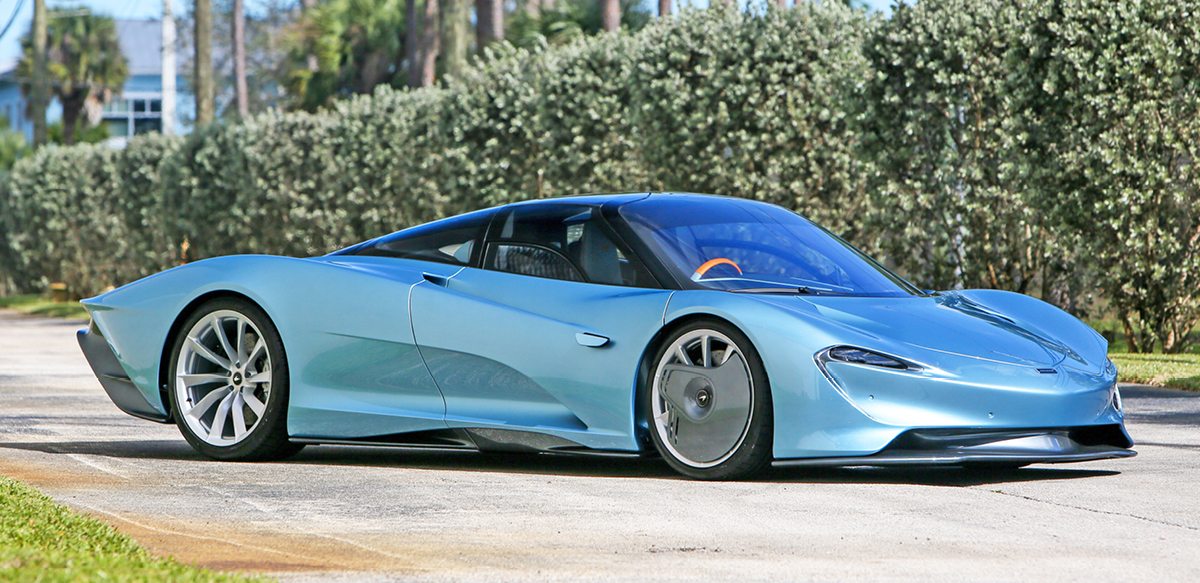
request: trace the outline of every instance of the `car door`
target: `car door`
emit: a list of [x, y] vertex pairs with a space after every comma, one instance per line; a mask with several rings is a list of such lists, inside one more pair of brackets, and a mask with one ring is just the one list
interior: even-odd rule
[[416, 342], [446, 402], [446, 422], [449, 426], [530, 430], [552, 434], [593, 448], [637, 450], [633, 424], [635, 387], [638, 365], [646, 347], [660, 327], [669, 292], [659, 288], [632, 255], [620, 246], [593, 206], [543, 203], [508, 207], [494, 217], [478, 268], [466, 268], [449, 278], [430, 277], [411, 291], [412, 319]]
[[449, 277], [473, 260], [491, 217], [487, 211], [451, 218], [395, 233], [319, 259], [346, 269], [333, 281], [324, 270], [305, 281], [289, 282], [295, 296], [300, 297], [295, 314], [285, 318], [283, 326], [304, 326], [289, 336], [306, 339], [288, 346], [293, 385], [288, 423], [294, 437], [389, 440], [396, 434], [445, 428], [445, 404], [414, 341], [408, 302], [412, 289], [427, 274]]

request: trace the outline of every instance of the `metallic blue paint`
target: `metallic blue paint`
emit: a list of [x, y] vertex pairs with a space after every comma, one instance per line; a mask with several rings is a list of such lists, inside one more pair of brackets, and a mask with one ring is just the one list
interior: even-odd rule
[[[174, 268], [83, 302], [124, 370], [150, 406], [167, 416], [160, 370], [177, 322], [195, 302], [214, 294], [239, 294], [260, 305], [281, 333], [291, 374], [288, 431], [292, 437], [316, 440], [357, 439], [450, 428], [510, 429], [547, 434], [598, 450], [643, 450], [637, 419], [638, 371], [662, 330], [692, 317], [722, 318], [743, 331], [760, 354], [770, 380], [774, 410], [774, 456], [778, 459], [867, 456], [879, 452], [904, 433], [917, 428], [1052, 428], [1122, 425], [1123, 413], [1114, 407], [1116, 372], [1106, 361], [1106, 340], [1077, 319], [1039, 300], [1008, 292], [972, 290], [913, 297], [857, 297], [734, 293], [704, 289], [643, 289], [554, 280], [423, 261], [339, 254], [307, 259], [260, 256], [227, 256]], [[920, 370], [898, 370], [820, 358], [824, 350], [848, 345], [914, 362]], [[577, 198], [580, 204], [598, 204], [644, 197]]]
[[[467, 268], [450, 278], [445, 287], [425, 283], [412, 288], [413, 323], [417, 339], [447, 404], [446, 422], [452, 427], [473, 427], [534, 429], [599, 449], [638, 450], [631, 395], [635, 390], [638, 361], [660, 327], [669, 292], [538, 278], [520, 275]], [[610, 342], [598, 347], [581, 346], [575, 338], [578, 333], [608, 337]]]

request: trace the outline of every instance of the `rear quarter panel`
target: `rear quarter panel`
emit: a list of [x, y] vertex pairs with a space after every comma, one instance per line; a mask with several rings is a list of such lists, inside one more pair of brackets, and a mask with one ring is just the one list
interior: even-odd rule
[[[290, 363], [304, 363], [320, 348], [306, 340], [314, 331], [412, 345], [412, 333], [407, 310], [407, 297], [410, 286], [420, 280], [422, 271], [454, 273], [456, 267], [401, 260], [369, 261], [346, 265], [332, 262], [325, 258], [303, 259], [269, 256], [229, 256], [197, 262], [159, 273], [83, 302], [127, 373], [150, 404], [166, 413], [167, 405], [160, 395], [159, 380], [164, 351], [172, 341], [172, 326], [194, 302], [212, 294], [232, 292], [246, 297], [261, 306], [277, 327], [283, 339]], [[293, 367], [294, 378], [299, 372]]]

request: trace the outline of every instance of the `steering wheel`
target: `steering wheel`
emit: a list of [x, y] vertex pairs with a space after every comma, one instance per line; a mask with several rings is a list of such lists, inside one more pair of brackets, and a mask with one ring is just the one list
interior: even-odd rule
[[741, 275], [742, 271], [738, 265], [733, 261], [727, 258], [714, 258], [704, 263], [699, 267], [696, 270], [690, 278], [694, 281], [699, 281], [706, 272], [717, 265], [726, 264], [733, 266]]

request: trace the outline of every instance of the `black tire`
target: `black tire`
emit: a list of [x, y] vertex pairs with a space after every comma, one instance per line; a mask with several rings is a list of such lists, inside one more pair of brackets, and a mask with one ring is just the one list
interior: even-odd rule
[[[170, 364], [167, 390], [173, 417], [183, 436], [198, 452], [212, 459], [228, 461], [258, 461], [282, 459], [294, 455], [305, 446], [289, 442], [286, 421], [288, 403], [289, 375], [285, 351], [279, 332], [265, 312], [251, 301], [226, 296], [203, 303], [189, 315], [170, 344]], [[227, 368], [200, 355], [201, 350], [187, 340], [193, 332], [210, 352], [234, 364]], [[236, 330], [243, 330], [242, 340], [262, 341], [265, 356], [229, 338], [231, 331], [236, 338]], [[215, 380], [189, 386], [180, 380], [181, 371], [191, 377], [218, 377], [225, 374], [229, 380]], [[186, 400], [188, 411], [204, 406], [198, 417], [187, 417], [180, 399]], [[232, 355], [222, 348], [222, 337], [227, 345], [236, 347]], [[269, 377], [269, 381], [251, 382], [252, 376]], [[244, 431], [239, 437], [236, 431], [238, 416]], [[220, 393], [208, 403], [204, 399], [211, 393]], [[220, 427], [214, 434], [211, 427], [219, 420]], [[227, 427], [234, 435], [226, 440]], [[246, 428], [249, 419], [253, 419], [253, 427]], [[222, 336], [218, 336], [217, 326], [221, 327]], [[263, 363], [270, 371], [258, 368]], [[186, 368], [180, 368], [181, 357]], [[244, 326], [239, 317], [250, 324]], [[209, 431], [207, 436], [197, 433]], [[256, 406], [262, 413], [255, 413]]]
[[[749, 339], [736, 327], [717, 319], [699, 319], [687, 323], [666, 335], [650, 364], [651, 368], [642, 391], [642, 410], [646, 412], [651, 437], [657, 450], [672, 469], [688, 477], [705, 480], [730, 480], [747, 478], [763, 470], [772, 461], [773, 411], [769, 380], [761, 358]], [[692, 365], [699, 375], [690, 373], [679, 365], [687, 365], [677, 356], [667, 355], [697, 335], [701, 337], [701, 351], [705, 342], [720, 345], [730, 340], [736, 350], [730, 354], [727, 346], [721, 352], [722, 364], [706, 370], [715, 371], [731, 365], [730, 373], [739, 370], [729, 354], [741, 355], [749, 381], [749, 404], [740, 402], [742, 390], [739, 384], [726, 401], [734, 405], [723, 411], [718, 406], [724, 398], [720, 384]], [[684, 429], [695, 432], [690, 451], [677, 450]], [[725, 427], [706, 434], [703, 427], [714, 419]], [[722, 412], [723, 418], [711, 413], [703, 417], [706, 406]], [[710, 348], [709, 366], [715, 361], [717, 352]], [[736, 414], [744, 409], [749, 417], [743, 422]], [[677, 387], [688, 378], [693, 379], [681, 390]], [[737, 440], [733, 439], [739, 426], [743, 432]], [[682, 406], [672, 404], [679, 399], [686, 402]], [[685, 350], [690, 355], [696, 344]], [[675, 446], [667, 444], [673, 436]], [[681, 374], [678, 381], [671, 376]]]

